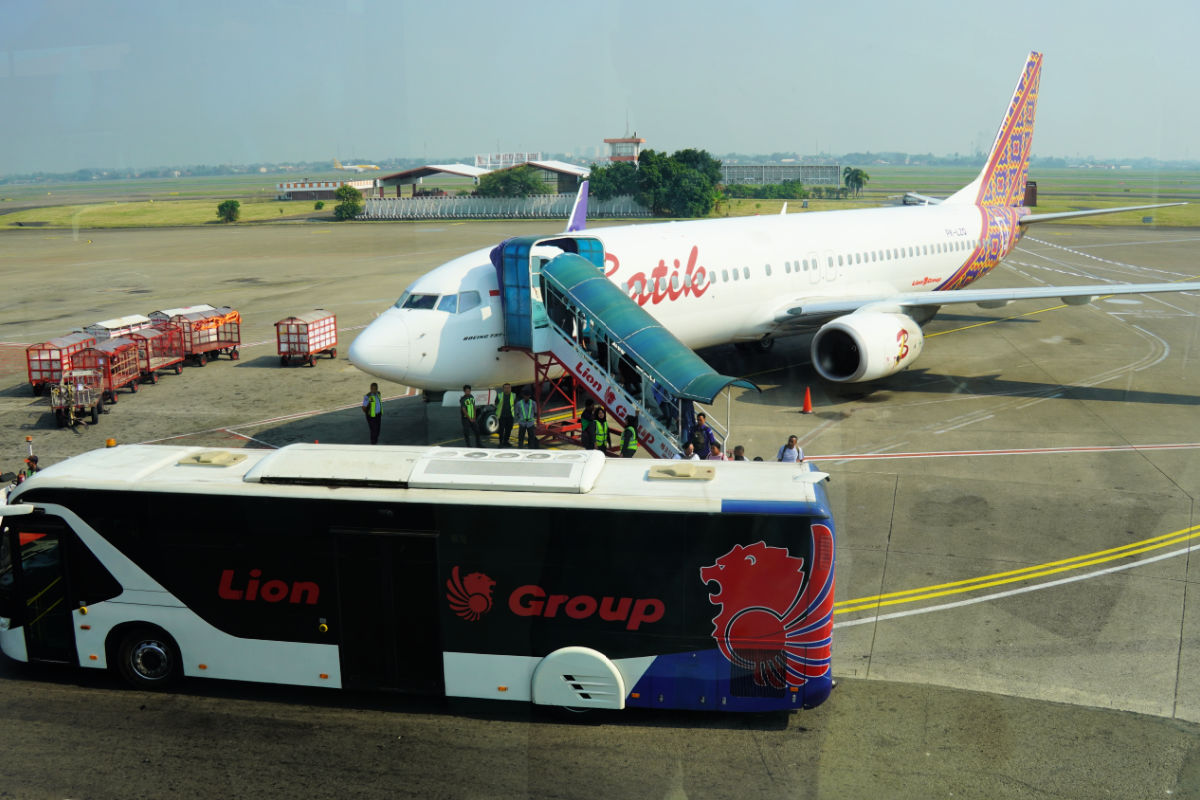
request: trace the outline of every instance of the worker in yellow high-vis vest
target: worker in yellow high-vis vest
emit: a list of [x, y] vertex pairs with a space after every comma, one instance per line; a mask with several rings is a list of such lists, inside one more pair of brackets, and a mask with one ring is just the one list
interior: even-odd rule
[[475, 399], [472, 394], [470, 385], [463, 385], [463, 394], [460, 400], [460, 411], [463, 434], [466, 446], [470, 447], [473, 437], [475, 447], [482, 447], [478, 430], [478, 418]]
[[382, 402], [377, 383], [371, 383], [368, 393], [363, 397], [362, 408], [369, 428], [370, 438], [370, 444], [374, 445], [378, 442], [381, 426]]
[[505, 383], [496, 401], [496, 411], [498, 419], [498, 446], [502, 448], [511, 447], [511, 433], [514, 423], [516, 398], [509, 383]]

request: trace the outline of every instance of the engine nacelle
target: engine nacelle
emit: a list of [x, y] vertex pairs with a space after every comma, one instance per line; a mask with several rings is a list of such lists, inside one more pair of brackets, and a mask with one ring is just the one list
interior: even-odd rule
[[911, 364], [922, 352], [924, 339], [920, 326], [909, 316], [899, 313], [862, 312], [850, 314], [836, 319], [822, 326], [814, 336], [812, 342], [812, 361], [819, 374], [826, 379], [835, 382], [859, 382], [872, 380], [893, 374]]

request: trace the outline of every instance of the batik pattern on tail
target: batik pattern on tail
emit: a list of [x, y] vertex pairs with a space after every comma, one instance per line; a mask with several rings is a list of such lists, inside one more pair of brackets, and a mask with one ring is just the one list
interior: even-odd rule
[[1031, 149], [1042, 58], [1042, 53], [1031, 52], [1018, 83], [1006, 115], [990, 154], [976, 202], [982, 206], [1017, 206], [1023, 199], [1027, 180], [1028, 162]]

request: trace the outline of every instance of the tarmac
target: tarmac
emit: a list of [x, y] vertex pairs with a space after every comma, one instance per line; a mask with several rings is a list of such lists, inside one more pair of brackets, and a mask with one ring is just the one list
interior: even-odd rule
[[[790, 432], [833, 479], [828, 486], [838, 528], [834, 672], [847, 685], [867, 683], [880, 704], [921, 696], [912, 713], [951, 727], [989, 709], [1039, 708], [1038, 725], [1062, 725], [1086, 711], [1100, 730], [1132, 725], [1172, 738], [1171, 756], [1146, 767], [1146, 797], [1200, 793], [1200, 570], [1189, 563], [1200, 542], [1200, 369], [1200, 298], [1191, 293], [1103, 299], [1083, 308], [1039, 300], [991, 310], [950, 306], [927, 327], [925, 351], [912, 369], [869, 385], [828, 385], [809, 365], [806, 338], [783, 339], [767, 354], [719, 347], [701, 353], [719, 372], [751, 378], [763, 392], [735, 391], [729, 413], [732, 444], [768, 460]], [[359, 403], [371, 380], [344, 357], [352, 338], [423, 272], [453, 257], [513, 235], [551, 231], [545, 223], [473, 222], [398, 224], [309, 224], [128, 231], [16, 231], [0, 233], [0, 471], [18, 468], [29, 435], [44, 466], [115, 440], [236, 447], [276, 447], [300, 441], [367, 443]], [[45, 398], [34, 398], [25, 380], [24, 347], [101, 319], [202, 302], [236, 307], [243, 316], [241, 359], [194, 367], [122, 396], [95, 428], [55, 429]], [[1036, 225], [1012, 255], [977, 287], [1196, 279], [1200, 230]], [[456, 411], [428, 403], [407, 387], [385, 383], [382, 444], [459, 444]], [[309, 367], [281, 367], [275, 349], [274, 322], [317, 306], [336, 312], [341, 337], [337, 357]], [[1091, 771], [1116, 768], [1103, 732], [1084, 749]], [[1010, 757], [1034, 746], [1006, 727], [1002, 737]], [[816, 715], [852, 713], [836, 693]], [[811, 390], [814, 413], [801, 414], [805, 389]], [[1066, 787], [1049, 796], [1096, 796]], [[882, 766], [877, 789], [898, 773]], [[723, 422], [727, 409], [719, 400], [711, 416]], [[1019, 782], [1019, 756], [1005, 771]], [[1028, 796], [1017, 787], [991, 796]], [[788, 727], [814, 723], [802, 713]]]

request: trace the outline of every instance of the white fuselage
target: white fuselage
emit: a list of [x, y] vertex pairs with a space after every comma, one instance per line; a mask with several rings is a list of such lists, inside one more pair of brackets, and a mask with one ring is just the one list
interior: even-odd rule
[[[692, 349], [725, 343], [757, 340], [778, 332], [777, 319], [797, 303], [960, 287], [994, 266], [1015, 245], [1016, 229], [983, 248], [984, 212], [974, 204], [948, 204], [620, 226], [587, 230], [583, 233], [602, 240], [606, 253], [606, 275]], [[505, 340], [496, 272], [486, 248], [447, 262], [413, 282], [397, 305], [412, 295], [437, 295], [430, 308], [390, 308], [357, 337], [350, 349], [351, 362], [368, 373], [413, 387], [434, 390], [528, 382], [532, 375], [531, 361], [524, 353], [499, 351]], [[477, 292], [479, 305], [453, 313], [436, 309], [444, 297]], [[965, 279], [959, 271], [971, 261], [978, 270]]]

